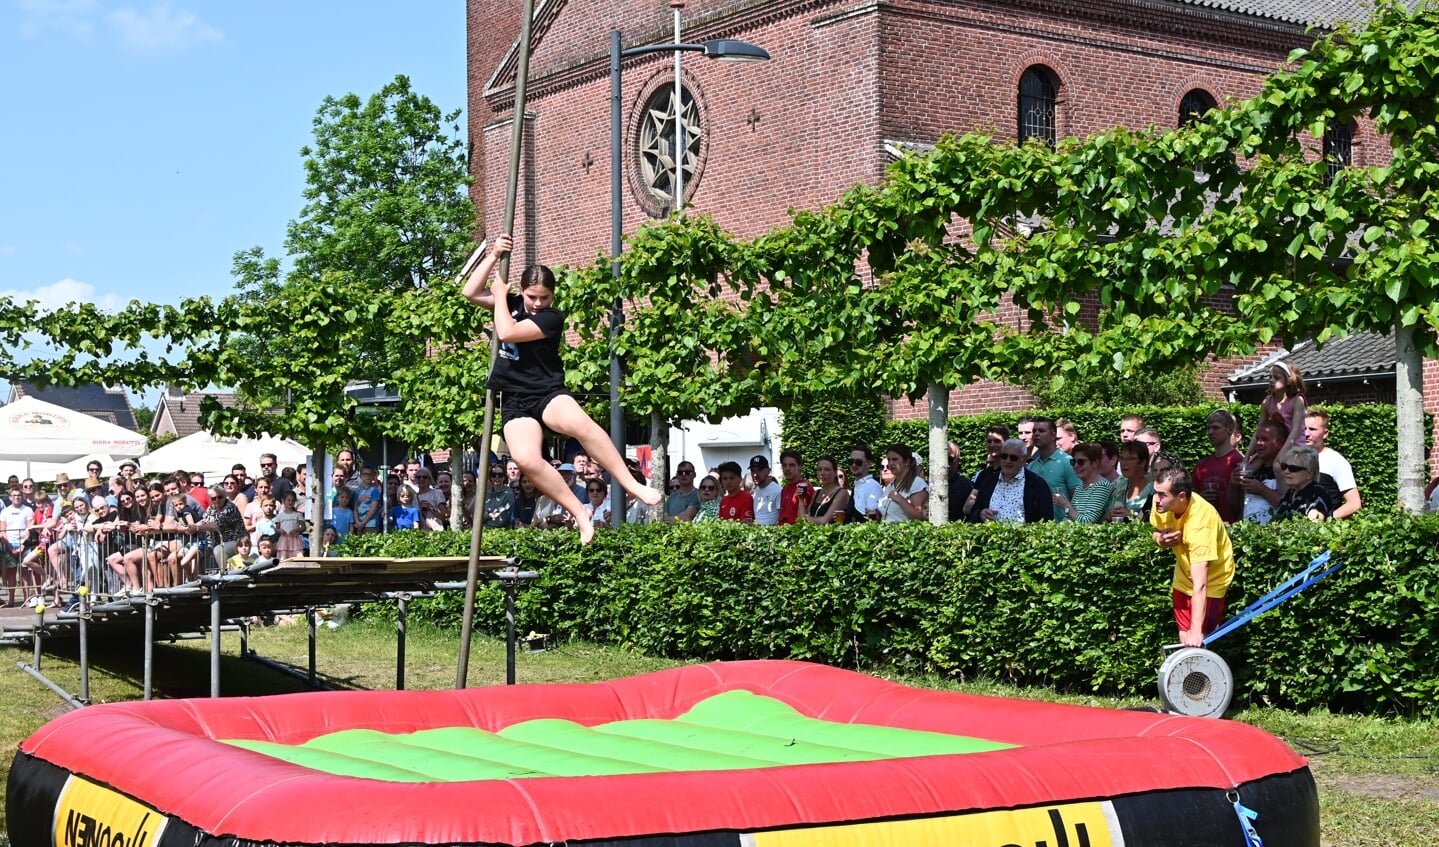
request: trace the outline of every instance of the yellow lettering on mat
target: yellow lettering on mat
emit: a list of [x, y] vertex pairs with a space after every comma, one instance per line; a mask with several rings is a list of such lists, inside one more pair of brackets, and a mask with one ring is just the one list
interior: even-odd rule
[[55, 847], [155, 847], [169, 818], [128, 797], [72, 774], [68, 778], [57, 802], [52, 843]]
[[937, 817], [814, 827], [788, 830], [748, 833], [741, 836], [741, 844], [747, 847], [892, 847], [919, 845], [949, 845], [953, 847], [1123, 847], [1123, 838], [1111, 803], [1102, 801], [983, 812]]

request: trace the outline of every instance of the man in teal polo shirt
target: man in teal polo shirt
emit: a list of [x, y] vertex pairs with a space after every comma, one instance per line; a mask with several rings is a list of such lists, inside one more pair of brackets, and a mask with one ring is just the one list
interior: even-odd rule
[[[1055, 422], [1051, 419], [1039, 418], [1034, 421], [1032, 440], [1036, 453], [1028, 466], [1028, 471], [1043, 478], [1055, 495], [1063, 494], [1067, 504], [1081, 483], [1071, 464], [1070, 457], [1057, 446]], [[1054, 508], [1054, 521], [1067, 521], [1067, 512], [1056, 504]]]

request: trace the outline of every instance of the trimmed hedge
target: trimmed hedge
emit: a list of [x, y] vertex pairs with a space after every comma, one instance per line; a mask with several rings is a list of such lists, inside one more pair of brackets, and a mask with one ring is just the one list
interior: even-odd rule
[[[1164, 449], [1176, 452], [1190, 468], [1212, 450], [1206, 435], [1205, 419], [1215, 408], [1227, 408], [1239, 417], [1246, 434], [1246, 446], [1259, 416], [1259, 406], [1211, 404], [1187, 407], [1144, 407], [1122, 410], [1094, 407], [990, 413], [950, 418], [950, 440], [961, 446], [961, 466], [972, 474], [985, 455], [985, 429], [994, 424], [1006, 424], [1015, 432], [1019, 416], [1026, 415], [1071, 419], [1083, 439], [1118, 438], [1119, 418], [1131, 411], [1143, 415], [1147, 424], [1161, 434]], [[1365, 403], [1361, 405], [1323, 407], [1330, 415], [1329, 444], [1351, 462], [1367, 511], [1391, 511], [1397, 499], [1397, 444], [1395, 406]], [[878, 451], [891, 442], [905, 443], [920, 453], [928, 452], [928, 422], [924, 420], [888, 421]], [[1426, 432], [1432, 432], [1432, 415], [1426, 415]], [[793, 445], [786, 431], [786, 446]]]
[[[1152, 695], [1164, 644], [1177, 641], [1168, 598], [1173, 555], [1155, 548], [1145, 527], [1125, 524], [959, 525], [936, 528], [923, 523], [760, 528], [720, 523], [604, 530], [587, 549], [571, 533], [524, 530], [485, 532], [486, 554], [515, 555], [543, 576], [520, 596], [519, 627], [693, 660], [784, 657], [866, 669], [885, 666], [1121, 695]], [[1347, 568], [1216, 645], [1236, 673], [1238, 701], [1439, 718], [1439, 594], [1439, 517], [1382, 514], [1327, 525], [1235, 526], [1240, 573], [1227, 601], [1231, 614], [1284, 580], [1325, 548], [1346, 560]], [[367, 555], [464, 555], [469, 549], [466, 533], [407, 533], [352, 538], [346, 552]], [[413, 616], [458, 627], [462, 597], [454, 592], [411, 605]], [[497, 628], [503, 619], [499, 590], [488, 586], [478, 600], [477, 627]], [[378, 605], [369, 614], [394, 614]]]

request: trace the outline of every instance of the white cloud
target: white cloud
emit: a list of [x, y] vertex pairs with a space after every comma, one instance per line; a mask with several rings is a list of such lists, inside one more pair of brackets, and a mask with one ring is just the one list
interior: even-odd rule
[[183, 49], [191, 46], [222, 41], [224, 36], [219, 30], [201, 21], [195, 13], [174, 8], [167, 3], [158, 3], [143, 12], [132, 7], [124, 7], [105, 14], [105, 21], [121, 38], [126, 47], [142, 51]]
[[201, 20], [195, 12], [177, 8], [166, 2], [155, 3], [144, 9], [134, 6], [107, 7], [99, 0], [21, 0], [21, 32], [26, 37], [34, 37], [48, 31], [55, 31], [89, 44], [102, 31], [117, 38], [122, 47], [139, 52], [172, 51], [225, 40], [222, 32]]
[[48, 30], [55, 30], [83, 41], [89, 41], [95, 33], [95, 21], [101, 10], [99, 0], [21, 0], [20, 7], [22, 15], [20, 29], [25, 38], [34, 37]]
[[37, 301], [43, 310], [52, 311], [77, 303], [93, 303], [100, 308], [107, 311], [116, 311], [127, 305], [128, 301], [114, 295], [95, 297], [95, 288], [92, 284], [67, 278], [53, 284], [28, 290], [0, 290], [0, 298], [8, 298], [15, 302]]

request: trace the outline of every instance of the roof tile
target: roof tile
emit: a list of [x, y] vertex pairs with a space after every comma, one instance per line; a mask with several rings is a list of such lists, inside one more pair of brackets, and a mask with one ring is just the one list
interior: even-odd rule
[[1280, 350], [1236, 371], [1229, 376], [1229, 385], [1237, 387], [1267, 383], [1267, 370], [1275, 361], [1284, 361], [1298, 368], [1306, 381], [1381, 372], [1393, 373], [1397, 359], [1395, 336], [1363, 332], [1357, 332], [1350, 335], [1333, 339], [1320, 348], [1311, 340], [1302, 341], [1290, 350]]

